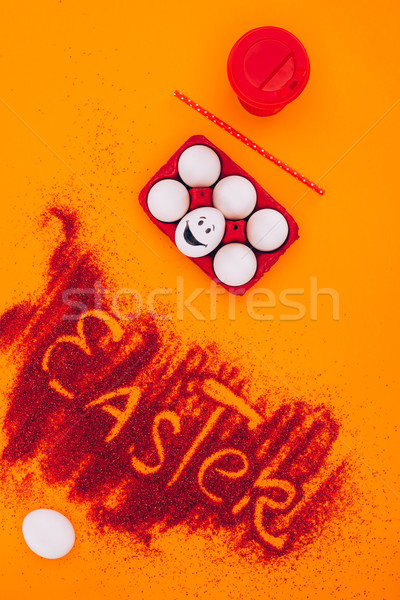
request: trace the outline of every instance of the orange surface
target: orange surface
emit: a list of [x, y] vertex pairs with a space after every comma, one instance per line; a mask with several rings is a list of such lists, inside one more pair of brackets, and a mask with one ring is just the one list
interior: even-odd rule
[[[85, 242], [97, 251], [116, 287], [134, 287], [144, 296], [157, 287], [172, 289], [160, 302], [185, 344], [201, 338], [232, 350], [232, 360], [252, 368], [254, 393], [265, 385], [288, 388], [288, 394], [314, 401], [329, 401], [342, 425], [342, 439], [353, 465], [345, 485], [350, 502], [333, 514], [316, 539], [299, 553], [256, 564], [230, 550], [223, 535], [204, 537], [173, 530], [161, 537], [153, 553], [110, 531], [100, 536], [85, 516], [85, 508], [68, 501], [62, 489], [47, 488], [36, 471], [30, 496], [18, 493], [18, 475], [9, 474], [0, 505], [0, 596], [3, 600], [136, 598], [279, 599], [363, 598], [393, 600], [400, 597], [398, 542], [400, 489], [398, 443], [398, 263], [398, 170], [399, 84], [398, 5], [392, 0], [379, 5], [371, 1], [322, 3], [315, 0], [247, 3], [239, 2], [76, 2], [7, 3], [2, 9], [0, 38], [1, 90], [0, 94], [2, 211], [0, 239], [0, 306], [3, 311], [22, 298], [36, 297], [43, 288], [47, 263], [59, 232], [52, 221], [41, 231], [35, 224], [51, 202], [71, 207], [80, 213]], [[200, 320], [186, 308], [177, 309], [177, 290], [183, 286], [186, 299], [198, 287], [210, 290], [210, 281], [196, 266], [180, 254], [147, 218], [136, 201], [140, 189], [184, 140], [196, 133], [205, 135], [257, 179], [299, 221], [301, 238], [255, 288], [265, 294], [252, 299], [266, 301], [265, 287], [275, 295], [276, 307], [249, 307], [247, 295], [236, 300], [236, 317], [232, 316], [228, 294], [218, 295], [210, 310], [210, 295], [202, 292], [193, 304], [204, 318]], [[279, 25], [295, 33], [307, 48], [311, 63], [311, 80], [299, 98], [276, 116], [262, 120], [244, 112], [228, 85], [225, 68], [229, 48], [246, 30], [265, 24]], [[68, 557], [58, 561], [41, 560], [26, 547], [21, 535], [21, 522], [27, 511], [38, 507], [38, 501], [68, 514], [77, 529], [77, 543]], [[321, 198], [176, 100], [171, 93], [178, 88], [326, 188], [326, 195]], [[333, 315], [331, 297], [319, 296], [317, 314], [310, 306], [313, 285], [337, 291], [340, 314]], [[301, 319], [278, 298], [290, 288], [305, 308]], [[2, 416], [5, 412], [12, 370], [4, 357]]]

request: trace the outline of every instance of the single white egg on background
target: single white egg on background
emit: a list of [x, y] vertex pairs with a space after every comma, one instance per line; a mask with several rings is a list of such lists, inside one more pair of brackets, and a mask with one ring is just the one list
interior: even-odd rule
[[257, 259], [252, 249], [245, 244], [237, 243], [230, 243], [221, 247], [214, 256], [213, 267], [215, 274], [220, 281], [226, 285], [233, 286], [240, 286], [249, 282], [254, 276], [257, 270]]
[[221, 211], [227, 219], [232, 220], [242, 219], [248, 217], [254, 209], [257, 201], [257, 193], [253, 184], [245, 177], [237, 175], [232, 175], [223, 178], [217, 183], [213, 191], [212, 197], [213, 205]]
[[69, 520], [63, 515], [56, 511], [48, 509], [39, 509], [31, 512], [25, 517], [22, 526], [22, 530], [25, 541], [31, 550], [43, 558], [54, 559], [64, 557], [72, 548], [75, 541], [75, 532], [73, 527]]
[[147, 197], [147, 203], [150, 213], [159, 221], [168, 223], [176, 221], [182, 218], [189, 208], [190, 202], [190, 196], [186, 187], [179, 181], [172, 179], [164, 179], [155, 183], [151, 188]]
[[286, 218], [277, 210], [268, 208], [259, 210], [253, 213], [247, 223], [246, 230], [247, 239], [253, 247], [260, 251], [269, 252], [276, 250], [282, 246], [288, 237], [289, 227]]
[[179, 176], [185, 184], [191, 187], [208, 187], [214, 184], [220, 176], [221, 168], [221, 163], [218, 155], [214, 150], [207, 146], [203, 145], [194, 145], [185, 149], [182, 153], [179, 158], [177, 167]]
[[187, 256], [195, 258], [205, 256], [214, 250], [219, 244], [224, 236], [225, 228], [225, 218], [218, 209], [210, 207], [200, 207], [186, 214], [179, 223], [175, 232], [175, 241], [176, 245], [181, 252]]

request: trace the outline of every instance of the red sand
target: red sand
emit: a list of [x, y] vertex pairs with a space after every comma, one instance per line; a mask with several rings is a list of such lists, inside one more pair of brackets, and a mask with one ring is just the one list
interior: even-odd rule
[[[185, 354], [178, 352], [179, 340], [165, 342], [154, 320], [142, 314], [133, 322], [117, 324], [104, 307], [78, 321], [82, 311], [70, 300], [84, 302], [86, 311], [97, 310], [95, 293], [70, 293], [66, 304], [65, 290], [94, 290], [102, 278], [90, 254], [80, 252], [75, 237], [78, 225], [73, 216], [54, 212], [63, 221], [66, 238], [52, 257], [48, 286], [38, 306], [18, 305], [5, 314], [0, 320], [0, 343], [4, 346], [15, 344], [15, 354], [22, 359], [22, 366], [10, 398], [5, 423], [8, 441], [2, 458], [11, 465], [28, 460], [40, 451], [46, 455], [41, 467], [48, 483], [63, 483], [69, 487], [71, 498], [90, 502], [92, 516], [101, 528], [106, 525], [130, 532], [145, 542], [150, 542], [155, 525], [169, 527], [183, 522], [191, 528], [224, 527], [230, 530], [238, 547], [256, 539], [264, 547], [266, 556], [271, 552], [285, 552], [306, 535], [320, 505], [325, 507], [334, 500], [340, 478], [340, 467], [316, 485], [317, 493], [301, 505], [306, 483], [316, 478], [338, 435], [338, 426], [327, 408], [312, 408], [303, 402], [285, 404], [271, 415], [263, 408], [249, 406], [243, 394], [244, 384], [240, 372], [223, 362], [216, 347], [190, 347]], [[285, 528], [281, 531], [280, 518], [286, 515]], [[330, 512], [324, 508], [321, 519]]]

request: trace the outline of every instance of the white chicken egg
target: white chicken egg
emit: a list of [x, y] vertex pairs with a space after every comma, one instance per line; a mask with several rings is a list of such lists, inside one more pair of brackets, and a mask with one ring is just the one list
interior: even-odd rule
[[194, 145], [185, 149], [182, 153], [179, 158], [177, 167], [179, 176], [185, 184], [191, 187], [208, 187], [214, 184], [220, 176], [221, 168], [221, 162], [216, 152], [208, 146], [202, 145]]
[[221, 179], [214, 188], [212, 198], [214, 206], [220, 210], [227, 219], [234, 220], [246, 218], [254, 210], [257, 199], [257, 193], [255, 187], [249, 180], [242, 176], [236, 175], [231, 175]]
[[289, 231], [287, 220], [279, 211], [272, 209], [262, 209], [252, 214], [247, 224], [246, 231], [247, 238], [251, 245], [258, 250], [266, 252], [270, 252], [276, 250], [283, 245], [287, 238]]
[[182, 218], [189, 208], [190, 202], [190, 196], [186, 187], [179, 181], [172, 179], [164, 179], [155, 183], [151, 188], [147, 197], [147, 203], [150, 213], [158, 220], [162, 222], [168, 223], [176, 221]]
[[48, 509], [39, 509], [31, 512], [25, 517], [22, 526], [22, 530], [25, 541], [31, 550], [43, 558], [54, 559], [64, 557], [72, 548], [75, 541], [75, 532], [73, 527], [69, 520], [59, 512]]
[[257, 259], [254, 253], [249, 247], [244, 244], [238, 243], [230, 243], [221, 247], [214, 256], [213, 267], [215, 274], [220, 281], [225, 284], [231, 286], [240, 286], [249, 282], [255, 275], [257, 268]]
[[175, 242], [179, 250], [188, 257], [201, 257], [206, 255], [213, 251], [221, 241], [224, 235], [225, 229], [225, 218], [218, 209], [210, 207], [200, 207], [186, 214], [179, 223], [175, 232]]

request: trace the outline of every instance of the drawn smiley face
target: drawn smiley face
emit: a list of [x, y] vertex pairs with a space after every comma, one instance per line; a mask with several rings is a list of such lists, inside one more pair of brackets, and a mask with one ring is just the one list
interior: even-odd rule
[[218, 209], [210, 207], [200, 207], [188, 213], [182, 218], [177, 227], [175, 233], [175, 241], [176, 245], [181, 252], [187, 256], [196, 258], [208, 255], [211, 252], [218, 246], [224, 236], [225, 228], [225, 219], [222, 213]]

